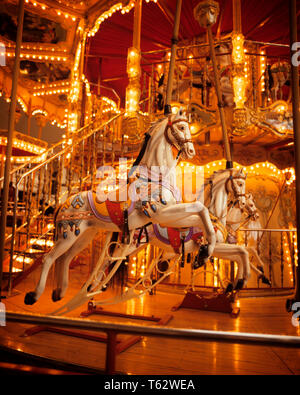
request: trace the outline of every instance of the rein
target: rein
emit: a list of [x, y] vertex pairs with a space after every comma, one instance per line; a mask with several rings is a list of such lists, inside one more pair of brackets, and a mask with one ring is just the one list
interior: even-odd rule
[[132, 166], [128, 174], [127, 183], [128, 183], [130, 177], [134, 171], [135, 169], [140, 163], [144, 155], [149, 141], [151, 137], [151, 136], [147, 131], [144, 136], [144, 141], [141, 149], [138, 156]]
[[172, 122], [170, 116], [168, 118], [168, 122], [165, 129], [164, 133], [166, 140], [170, 145], [175, 147], [177, 150], [178, 148], [170, 138], [169, 139], [168, 133], [168, 129], [170, 129], [171, 133], [179, 147], [179, 153], [177, 156], [177, 160], [181, 152], [183, 145], [187, 143], [192, 143], [192, 139], [185, 139], [179, 136], [178, 132], [174, 129], [173, 125], [180, 122], [184, 122], [188, 123], [187, 119], [181, 118], [176, 120]]
[[240, 176], [242, 175], [237, 176], [233, 176], [232, 173], [232, 171], [230, 171], [230, 175], [228, 179], [226, 181], [225, 185], [225, 189], [228, 195], [229, 193], [228, 186], [229, 182], [231, 182], [231, 186], [234, 194], [234, 197], [238, 198], [241, 197], [245, 197], [246, 195], [245, 193], [243, 194], [238, 193], [238, 192], [233, 182], [234, 179], [246, 179], [246, 176]]

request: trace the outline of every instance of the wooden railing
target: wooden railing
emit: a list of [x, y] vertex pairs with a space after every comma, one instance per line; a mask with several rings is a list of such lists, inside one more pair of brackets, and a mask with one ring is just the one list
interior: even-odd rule
[[105, 332], [107, 334], [105, 374], [115, 374], [117, 334], [133, 334], [153, 337], [151, 336], [166, 337], [176, 339], [181, 339], [224, 343], [237, 344], [244, 344], [262, 346], [269, 346], [289, 348], [300, 348], [300, 337], [296, 336], [291, 336], [267, 334], [240, 332], [221, 331], [194, 329], [180, 328], [172, 328], [152, 326], [130, 325], [117, 322], [116, 323], [102, 322], [90, 320], [84, 320], [72, 318], [65, 318], [54, 316], [46, 316], [6, 311], [6, 321], [34, 325], [44, 325], [58, 327], [63, 327], [73, 329], [83, 329], [89, 331]]

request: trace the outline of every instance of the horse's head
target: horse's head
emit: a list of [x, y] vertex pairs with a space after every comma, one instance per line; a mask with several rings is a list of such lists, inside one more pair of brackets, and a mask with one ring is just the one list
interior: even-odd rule
[[254, 202], [253, 196], [251, 193], [247, 193], [249, 194], [246, 194], [245, 199], [246, 201], [243, 210], [247, 213], [250, 220], [257, 221], [259, 218], [259, 214]]
[[165, 137], [168, 143], [176, 148], [182, 154], [184, 159], [192, 159], [195, 155], [195, 151], [193, 143], [191, 139], [191, 134], [188, 120], [182, 108], [174, 115], [170, 115], [168, 118], [168, 122], [165, 129]]
[[241, 209], [244, 209], [246, 204], [246, 196], [245, 192], [246, 182], [246, 177], [248, 177], [244, 174], [242, 168], [241, 170], [233, 169], [228, 169], [229, 173], [230, 173], [225, 185], [227, 193], [231, 193], [233, 195], [233, 199], [238, 201], [239, 205]]

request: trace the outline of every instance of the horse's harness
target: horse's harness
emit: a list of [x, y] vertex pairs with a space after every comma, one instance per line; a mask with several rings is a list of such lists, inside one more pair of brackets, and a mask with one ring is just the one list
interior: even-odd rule
[[228, 179], [226, 181], [225, 185], [225, 189], [228, 195], [229, 193], [228, 185], [230, 181], [231, 183], [231, 187], [234, 194], [234, 197], [238, 198], [238, 201], [240, 197], [244, 197], [246, 196], [245, 192], [244, 194], [238, 193], [238, 191], [234, 183], [233, 184], [233, 180], [238, 179], [242, 179], [246, 180], [246, 176], [239, 175], [237, 176], [233, 176], [233, 172], [234, 171], [230, 170], [230, 175]]
[[[171, 120], [171, 116], [169, 116], [168, 119], [167, 125], [166, 125], [164, 133], [166, 140], [169, 144], [177, 149], [177, 151], [179, 147], [179, 152], [177, 156], [177, 160], [185, 143], [192, 143], [192, 140], [190, 139], [183, 138], [179, 135], [178, 131], [175, 130], [173, 125], [177, 123], [182, 122], [188, 123], [187, 119], [181, 118], [174, 121]], [[174, 142], [169, 138], [168, 131], [170, 128], [171, 133], [175, 140], [178, 146], [176, 146]]]

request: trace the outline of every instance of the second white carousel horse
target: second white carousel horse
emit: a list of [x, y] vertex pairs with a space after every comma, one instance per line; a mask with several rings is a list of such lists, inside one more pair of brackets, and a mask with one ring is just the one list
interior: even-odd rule
[[[227, 222], [228, 236], [227, 241], [231, 244], [236, 244], [237, 240], [236, 236], [237, 232], [240, 228], [248, 228], [250, 237], [252, 233], [256, 239], [257, 237], [257, 232], [251, 231], [251, 228], [262, 228], [259, 219], [259, 214], [254, 202], [252, 193], [248, 193], [246, 196], [246, 202], [244, 207], [242, 208], [236, 203], [232, 206], [228, 214], [227, 218]], [[264, 284], [271, 285], [270, 281], [264, 274], [264, 262], [262, 261], [255, 248], [249, 245], [244, 245], [250, 257], [250, 265], [253, 270], [258, 274], [258, 277]], [[257, 262], [258, 266], [252, 265], [252, 261], [253, 257]], [[243, 216], [246, 212], [247, 216], [245, 220]]]
[[64, 295], [68, 278], [68, 268], [71, 261], [94, 237], [101, 230], [108, 231], [103, 250], [96, 266], [88, 279], [71, 304], [81, 304], [92, 296], [88, 291], [95, 277], [104, 264], [105, 253], [113, 232], [123, 231], [127, 238], [122, 254], [107, 277], [99, 285], [98, 294], [112, 277], [124, 258], [132, 240], [135, 229], [142, 227], [148, 223], [162, 223], [169, 227], [182, 226], [182, 227], [197, 226], [203, 229], [207, 242], [207, 247], [203, 255], [204, 259], [208, 259], [215, 247], [216, 235], [207, 209], [201, 202], [176, 204], [180, 199], [173, 174], [178, 160], [179, 153], [186, 159], [191, 159], [195, 154], [188, 121], [181, 108], [177, 114], [170, 115], [154, 123], [145, 136], [144, 144], [137, 161], [142, 171], [138, 179], [126, 185], [116, 193], [105, 195], [100, 191], [95, 192], [91, 191], [80, 192], [68, 198], [64, 204], [58, 208], [55, 218], [57, 234], [57, 239], [51, 251], [44, 256], [40, 278], [35, 290], [27, 293], [24, 302], [29, 305], [35, 303], [43, 293], [50, 268], [57, 259], [63, 273], [60, 277], [64, 279], [53, 292], [52, 297], [54, 301], [61, 299]]
[[[233, 260], [238, 263], [238, 271], [233, 285], [228, 287], [227, 292], [241, 289], [246, 283], [250, 276], [250, 268], [248, 252], [245, 247], [226, 243], [227, 238], [226, 221], [228, 217], [228, 196], [231, 196], [233, 200], [229, 205], [229, 214], [234, 207], [239, 207], [239, 212], [243, 211], [244, 205], [247, 209], [248, 215], [252, 217], [257, 213], [256, 208], [251, 205], [253, 201], [249, 202], [249, 195], [247, 204], [245, 190], [245, 176], [241, 170], [231, 169], [215, 172], [206, 185], [206, 200], [215, 229], [217, 240], [215, 248], [212, 255], [220, 258]], [[199, 241], [202, 241], [203, 233], [201, 229], [194, 226], [180, 230], [181, 224], [178, 220], [176, 229], [156, 224], [148, 225], [145, 230], [142, 229], [135, 234], [135, 239], [127, 253], [130, 255], [137, 252], [145, 246], [141, 243], [148, 242], [164, 251], [161, 260], [167, 260], [180, 257], [184, 248], [184, 253], [197, 253], [199, 249]], [[152, 284], [151, 278], [152, 272], [149, 268], [146, 274], [143, 278], [141, 282], [151, 284], [147, 289], [152, 288], [157, 284]], [[111, 244], [116, 244], [112, 257], [122, 255], [122, 248], [116, 243], [112, 242]], [[98, 286], [98, 282], [106, 274], [104, 270], [98, 273], [99, 277], [92, 285], [91, 290]], [[198, 268], [204, 265], [205, 261], [200, 259], [197, 255], [194, 264], [194, 268]], [[171, 268], [169, 268], [163, 278], [171, 273]], [[106, 301], [100, 301], [96, 304], [106, 303]], [[154, 269], [155, 265], [151, 263], [150, 267]], [[260, 276], [264, 274], [256, 269]], [[106, 266], [109, 264], [109, 258], [107, 258]], [[124, 297], [118, 301], [125, 301]], [[241, 223], [241, 214], [239, 217]], [[133, 288], [137, 288], [135, 284]]]

